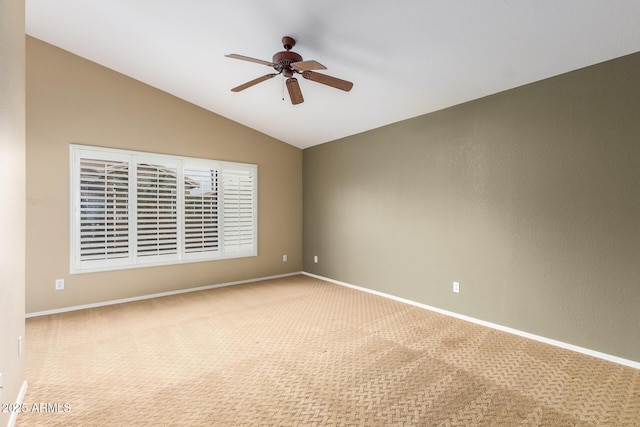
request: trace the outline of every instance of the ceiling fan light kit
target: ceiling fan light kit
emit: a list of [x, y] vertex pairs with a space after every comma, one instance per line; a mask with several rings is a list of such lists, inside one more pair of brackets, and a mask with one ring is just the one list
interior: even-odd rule
[[314, 60], [303, 60], [302, 56], [291, 50], [297, 44], [292, 37], [286, 36], [281, 39], [285, 50], [274, 54], [271, 62], [236, 54], [232, 54], [224, 55], [227, 57], [256, 63], [272, 67], [277, 72], [264, 75], [231, 89], [234, 92], [239, 92], [281, 74], [286, 78], [286, 85], [292, 104], [296, 105], [302, 103], [304, 100], [298, 81], [293, 74], [300, 74], [303, 78], [348, 92], [353, 87], [353, 83], [348, 81], [344, 80], [321, 73], [313, 72], [316, 70], [326, 70], [325, 66]]

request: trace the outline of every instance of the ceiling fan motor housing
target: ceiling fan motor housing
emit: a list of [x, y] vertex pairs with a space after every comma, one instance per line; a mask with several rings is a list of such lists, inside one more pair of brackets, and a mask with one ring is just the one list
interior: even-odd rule
[[276, 71], [281, 72], [287, 77], [291, 77], [293, 74], [290, 64], [297, 62], [299, 62], [303, 60], [302, 56], [294, 52], [288, 50], [286, 51], [282, 51], [274, 54], [272, 59], [273, 67]]

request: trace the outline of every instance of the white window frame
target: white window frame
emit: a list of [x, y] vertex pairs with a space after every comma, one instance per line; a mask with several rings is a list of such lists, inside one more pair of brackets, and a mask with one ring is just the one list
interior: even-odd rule
[[[242, 163], [158, 154], [126, 150], [70, 144], [70, 273], [73, 274], [204, 261], [257, 256], [258, 240], [258, 169], [256, 164]], [[88, 242], [81, 237], [82, 196], [81, 191], [81, 159], [94, 159], [127, 163], [128, 188], [127, 213], [128, 224], [117, 230], [121, 235], [126, 234], [125, 245], [128, 249], [128, 254], [111, 260], [107, 254], [100, 259], [89, 259], [81, 249], [86, 249]], [[139, 164], [167, 167], [170, 171], [174, 166], [177, 184], [175, 188], [177, 251], [143, 256], [137, 254], [138, 238], [137, 194]], [[211, 206], [215, 205], [217, 209], [212, 209], [215, 227], [204, 227], [212, 234], [202, 237], [209, 245], [204, 244], [201, 251], [187, 250], [185, 217], [187, 181], [184, 170], [205, 169], [211, 171], [215, 178], [216, 193], [209, 197]]]

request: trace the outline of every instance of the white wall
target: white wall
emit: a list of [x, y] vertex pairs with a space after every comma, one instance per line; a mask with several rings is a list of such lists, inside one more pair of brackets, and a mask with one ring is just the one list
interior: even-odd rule
[[[15, 403], [25, 380], [24, 353], [18, 357], [18, 337], [24, 337], [25, 296], [25, 53], [24, 12], [25, 8], [23, 0], [0, 0], [0, 193], [2, 197], [0, 204], [0, 368], [2, 389], [1, 390], [0, 403]], [[11, 413], [0, 411], [0, 426], [8, 425], [11, 419]]]

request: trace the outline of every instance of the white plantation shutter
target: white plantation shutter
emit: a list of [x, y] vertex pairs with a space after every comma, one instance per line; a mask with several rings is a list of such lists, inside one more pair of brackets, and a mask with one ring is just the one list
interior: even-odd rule
[[81, 172], [80, 253], [82, 260], [98, 260], [128, 257], [127, 235], [128, 231], [128, 164], [121, 162], [116, 162], [91, 159], [81, 159]]
[[219, 242], [218, 187], [219, 171], [214, 167], [201, 167], [186, 165], [184, 171], [184, 248], [185, 254], [193, 254], [192, 257], [197, 257], [199, 253], [219, 252]]
[[75, 194], [76, 201], [73, 212], [75, 219], [73, 242], [77, 248], [76, 267], [82, 264], [96, 268], [111, 265], [121, 265], [129, 262], [130, 252], [128, 240], [130, 223], [129, 200], [129, 163], [127, 158], [122, 156], [102, 156], [96, 159], [95, 153], [84, 151], [74, 157], [74, 177], [78, 185]]
[[137, 223], [136, 249], [138, 257], [153, 257], [178, 254], [177, 183], [177, 166], [173, 164], [164, 165], [142, 162], [138, 159], [136, 171], [137, 201], [136, 205]]
[[150, 154], [130, 151], [71, 145], [71, 272], [75, 273], [144, 266], [251, 256], [257, 255], [257, 165]]
[[256, 206], [257, 202], [256, 197], [256, 167], [228, 167], [223, 169], [223, 209], [224, 247], [225, 251], [253, 251], [257, 250], [255, 230], [257, 226]]

